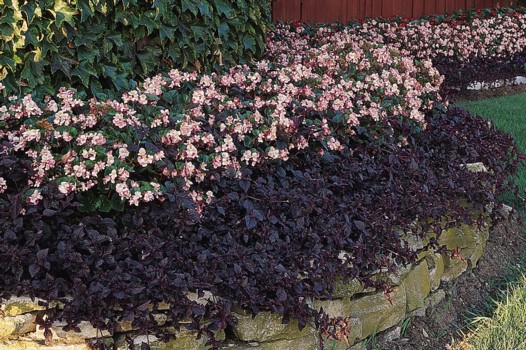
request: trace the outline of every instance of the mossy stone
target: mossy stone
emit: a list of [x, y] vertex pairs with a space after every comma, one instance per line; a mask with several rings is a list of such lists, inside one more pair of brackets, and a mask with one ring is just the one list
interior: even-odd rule
[[28, 297], [13, 297], [1, 303], [0, 309], [6, 316], [11, 317], [31, 312], [45, 310], [46, 308], [38, 304], [39, 300], [38, 299], [32, 300]]
[[362, 326], [361, 335], [357, 338], [363, 339], [375, 333], [382, 331], [391, 327], [402, 321], [405, 316], [406, 306], [406, 297], [405, 282], [399, 286], [395, 287], [389, 299], [385, 294], [381, 292], [371, 295], [364, 296], [351, 301], [348, 315], [353, 318], [358, 318]]
[[[186, 330], [176, 331], [175, 329], [167, 328], [167, 330], [175, 334], [177, 338], [171, 340], [166, 343], [154, 336], [139, 335], [134, 338], [134, 344], [140, 346], [143, 342], [147, 342], [150, 346], [150, 350], [208, 350], [210, 347], [205, 344], [209, 339], [205, 336], [203, 336], [198, 340], [195, 333]], [[125, 342], [125, 336], [123, 333], [116, 341], [116, 348], [119, 350], [127, 350], [128, 348]], [[225, 340], [225, 335], [223, 331], [216, 333], [216, 338], [219, 340]]]
[[282, 317], [276, 313], [266, 312], [261, 312], [253, 318], [250, 315], [236, 314], [238, 321], [237, 325], [233, 326], [232, 329], [235, 336], [238, 340], [249, 342], [267, 342], [281, 340], [299, 339], [313, 334], [316, 331], [311, 327], [308, 326], [299, 331], [298, 323], [296, 320], [292, 320], [287, 324], [282, 323]]
[[444, 259], [442, 255], [438, 253], [429, 253], [426, 257], [426, 261], [428, 265], [431, 288], [431, 291], [435, 291], [439, 288], [444, 271], [445, 267], [444, 266]]
[[414, 267], [404, 280], [406, 293], [407, 307], [406, 311], [410, 312], [424, 306], [424, 301], [431, 291], [431, 281], [427, 261], [423, 260], [422, 262]]
[[11, 341], [0, 342], [0, 349], [5, 350], [90, 350], [87, 344], [83, 342], [76, 344], [53, 344], [51, 345], [47, 344], [45, 345], [34, 341], [20, 340], [15, 340]]
[[349, 298], [355, 295], [364, 291], [363, 285], [357, 279], [353, 279], [346, 283], [341, 279], [335, 281], [333, 294], [333, 298]]
[[0, 340], [2, 340], [32, 332], [36, 330], [35, 320], [37, 315], [31, 314], [23, 314], [12, 317], [4, 317], [0, 318]]

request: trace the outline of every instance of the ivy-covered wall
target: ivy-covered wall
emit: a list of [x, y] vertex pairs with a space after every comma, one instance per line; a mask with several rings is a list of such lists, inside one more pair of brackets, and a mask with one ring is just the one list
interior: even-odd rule
[[266, 26], [271, 22], [270, 2], [254, 0], [145, 0], [0, 0], [0, 82], [6, 86], [5, 94], [37, 91], [52, 92], [61, 86], [69, 85], [99, 96], [130, 87], [130, 80], [148, 76], [160, 70], [172, 68], [205, 70], [218, 69], [224, 65], [247, 62], [253, 57], [260, 56], [264, 51]]

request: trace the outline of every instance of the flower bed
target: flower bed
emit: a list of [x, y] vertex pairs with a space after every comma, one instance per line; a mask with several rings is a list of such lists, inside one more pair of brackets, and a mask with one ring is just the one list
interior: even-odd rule
[[[302, 329], [310, 319], [330, 336], [338, 321], [327, 318], [325, 313], [312, 307], [306, 300], [332, 297], [337, 279], [358, 279], [366, 288], [373, 287], [391, 293], [390, 281], [373, 278], [378, 270], [394, 271], [417, 260], [417, 253], [406, 240], [471, 221], [471, 213], [458, 199], [467, 199], [476, 210], [484, 211], [506, 187], [506, 178], [516, 170], [517, 152], [510, 137], [497, 131], [485, 121], [458, 110], [444, 111], [439, 93], [443, 79], [428, 59], [416, 58], [390, 44], [385, 46], [372, 41], [351, 40], [342, 32], [307, 49], [300, 42], [308, 37], [295, 30], [275, 32], [288, 46], [270, 44], [268, 58], [251, 66], [236, 66], [225, 75], [186, 73], [175, 70], [153, 77], [114, 100], [83, 100], [65, 88], [53, 97], [12, 96], [0, 109], [0, 258], [4, 263], [0, 281], [1, 297], [23, 294], [61, 303], [62, 308], [50, 308], [36, 321], [45, 328], [44, 335], [49, 339], [54, 321], [66, 321], [65, 330], [75, 329], [80, 321], [90, 321], [94, 326], [113, 334], [124, 320], [144, 334], [154, 334], [165, 340], [174, 335], [163, 329], [155, 316], [163, 302], [170, 304], [165, 317], [176, 330], [182, 326], [209, 336], [209, 346], [218, 347], [215, 333], [236, 323], [233, 308], [240, 307], [255, 315], [266, 309], [279, 314], [285, 323], [294, 317]], [[483, 161], [489, 172], [470, 172], [464, 164]], [[190, 292], [202, 297], [206, 291], [215, 296], [203, 304], [190, 297]], [[435, 239], [428, 247], [444, 252]], [[400, 232], [408, 232], [409, 238], [400, 238]], [[99, 338], [98, 348], [108, 346]]]
[[278, 56], [284, 53], [301, 51], [306, 47], [323, 47], [327, 45], [339, 46], [354, 43], [388, 44], [417, 58], [432, 60], [434, 65], [445, 77], [444, 90], [462, 88], [466, 88], [468, 83], [475, 81], [491, 81], [515, 76], [519, 72], [524, 72], [526, 59], [526, 11], [523, 7], [518, 9], [498, 8], [473, 11], [462, 11], [449, 16], [431, 16], [416, 20], [399, 19], [369, 19], [347, 25], [331, 24], [280, 24], [269, 37], [268, 46], [272, 54]]

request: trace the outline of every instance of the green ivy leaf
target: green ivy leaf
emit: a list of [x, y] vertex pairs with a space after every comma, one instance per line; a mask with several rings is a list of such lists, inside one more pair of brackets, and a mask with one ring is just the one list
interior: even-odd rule
[[90, 18], [94, 16], [94, 13], [90, 5], [89, 0], [77, 0], [77, 7], [80, 11], [81, 17], [81, 23], [85, 22], [86, 21]]
[[64, 21], [68, 23], [73, 26], [75, 25], [74, 17], [76, 13], [76, 8], [71, 8], [68, 3], [62, 0], [55, 0], [54, 10], [56, 23], [57, 27], [61, 27]]
[[84, 61], [71, 72], [71, 76], [76, 76], [80, 78], [82, 83], [85, 87], [89, 87], [90, 77], [91, 76], [96, 77], [98, 76], [97, 72], [93, 66], [88, 62]]
[[189, 11], [195, 16], [196, 16], [198, 12], [198, 8], [197, 8], [195, 3], [191, 0], [182, 0], [181, 4], [182, 4], [182, 12]]
[[159, 31], [160, 38], [162, 41], [166, 39], [167, 38], [172, 42], [176, 41], [175, 40], [175, 34], [176, 28], [171, 27], [164, 25], [165, 26], [160, 26]]
[[256, 43], [254, 38], [250, 36], [246, 35], [243, 38], [243, 42], [244, 48], [245, 50], [249, 50], [253, 52], [254, 54], [256, 51]]
[[230, 18], [232, 15], [232, 10], [231, 5], [229, 5], [223, 1], [221, 0], [215, 0], [214, 3], [217, 9], [217, 11], [220, 15], [224, 15], [225, 17]]
[[51, 73], [53, 74], [59, 71], [63, 72], [68, 78], [70, 81], [71, 79], [71, 72], [72, 66], [76, 64], [76, 62], [69, 58], [64, 57], [62, 56], [56, 55], [52, 61], [51, 62]]

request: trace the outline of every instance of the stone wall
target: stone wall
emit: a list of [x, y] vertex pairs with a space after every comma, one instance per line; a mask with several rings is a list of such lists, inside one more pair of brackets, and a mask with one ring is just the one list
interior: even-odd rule
[[[481, 256], [489, 233], [489, 223], [480, 228], [473, 224], [447, 230], [442, 233], [438, 243], [456, 252], [439, 254], [429, 251], [422, 251], [415, 263], [399, 270], [396, 275], [379, 272], [382, 278], [389, 278], [395, 288], [388, 299], [384, 293], [371, 290], [365, 290], [359, 282], [338, 283], [332, 300], [316, 300], [311, 303], [317, 308], [321, 307], [332, 316], [350, 317], [351, 329], [349, 336], [350, 345], [376, 333], [395, 328], [408, 316], [425, 315], [427, 310], [441, 301], [446, 295], [440, 288], [441, 282], [454, 280], [470, 267], [474, 267]], [[0, 349], [5, 350], [23, 349], [28, 350], [89, 350], [84, 339], [106, 337], [120, 349], [125, 349], [124, 336], [134, 332], [130, 324], [122, 323], [113, 338], [95, 329], [87, 322], [80, 323], [81, 333], [63, 331], [59, 323], [52, 328], [53, 336], [52, 341], [46, 341], [42, 330], [38, 330], [34, 323], [37, 314], [44, 309], [37, 300], [21, 297], [5, 301], [0, 307]], [[286, 325], [282, 324], [279, 316], [268, 312], [261, 313], [254, 318], [247, 314], [238, 311], [239, 325], [219, 334], [217, 338], [226, 340], [226, 348], [232, 350], [314, 350], [319, 349], [319, 341], [315, 329], [309, 326], [300, 331], [294, 321]], [[192, 333], [178, 332], [177, 339], [165, 344], [152, 337], [149, 340], [153, 350], [205, 350], [206, 339], [196, 340]], [[337, 350], [350, 349], [345, 341], [325, 340], [326, 349]], [[424, 242], [413, 239], [409, 244], [414, 248], [424, 247]], [[158, 320], [169, 325], [169, 320], [165, 314], [158, 313]], [[140, 344], [146, 336], [137, 336], [136, 343]]]

